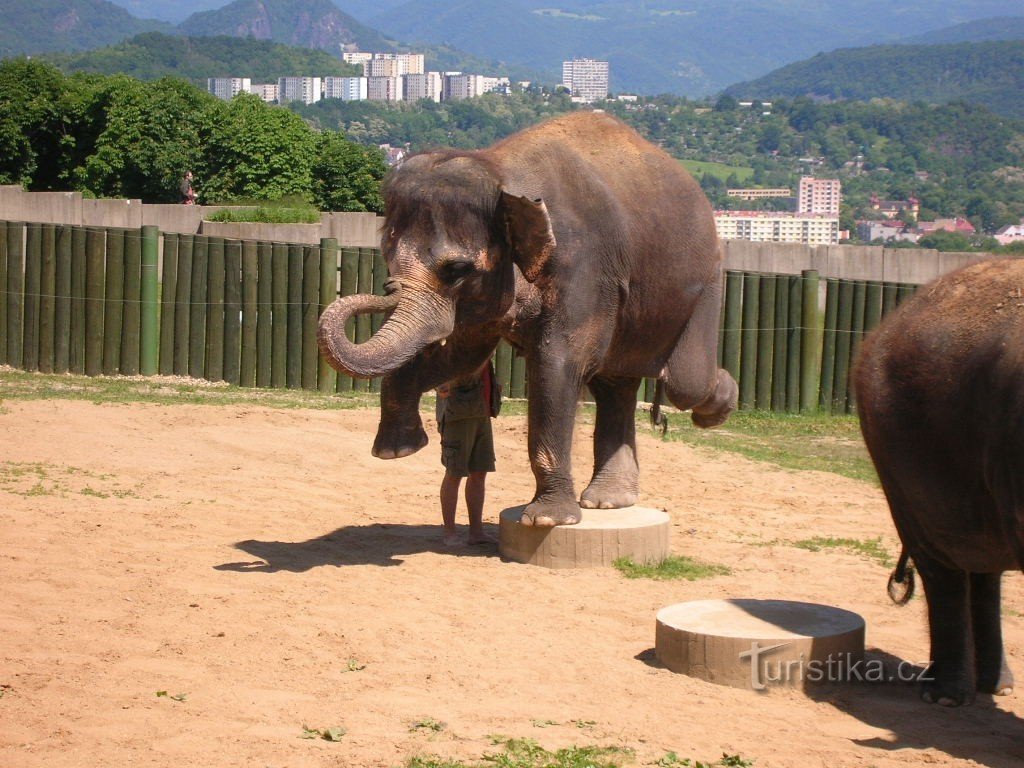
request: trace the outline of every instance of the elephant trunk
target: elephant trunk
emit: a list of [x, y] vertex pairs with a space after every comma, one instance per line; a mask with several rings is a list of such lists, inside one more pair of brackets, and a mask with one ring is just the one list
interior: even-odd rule
[[[359, 378], [372, 378], [385, 375], [399, 368], [430, 343], [447, 338], [454, 328], [454, 312], [450, 302], [428, 293], [424, 295], [399, 292], [384, 296], [362, 294], [342, 297], [331, 304], [319, 318], [318, 343], [325, 360], [338, 371]], [[392, 312], [387, 320], [369, 340], [360, 344], [350, 341], [345, 332], [345, 323], [351, 316], [375, 312]]]

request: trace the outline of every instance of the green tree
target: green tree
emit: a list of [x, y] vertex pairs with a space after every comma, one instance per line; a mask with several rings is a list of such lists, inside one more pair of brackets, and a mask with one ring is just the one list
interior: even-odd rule
[[274, 200], [289, 196], [298, 196], [307, 200], [311, 198], [311, 167], [316, 145], [316, 136], [307, 124], [296, 114], [288, 110], [269, 106], [255, 95], [241, 94], [232, 100], [216, 121], [206, 142], [197, 188], [202, 202], [227, 201], [240, 198]]
[[918, 241], [919, 246], [925, 248], [933, 248], [939, 251], [950, 252], [972, 251], [971, 242], [963, 233], [943, 230], [939, 230], [922, 237]]
[[61, 118], [59, 108], [63, 78], [60, 72], [52, 66], [27, 59], [13, 59], [0, 63], [0, 183], [30, 186], [48, 152], [58, 151]]
[[360, 146], [336, 132], [324, 132], [318, 137], [316, 155], [311, 168], [312, 182], [311, 186], [313, 201], [322, 211], [364, 211], [383, 212], [383, 200], [381, 194], [380, 183], [387, 169], [382, 153], [377, 148]]

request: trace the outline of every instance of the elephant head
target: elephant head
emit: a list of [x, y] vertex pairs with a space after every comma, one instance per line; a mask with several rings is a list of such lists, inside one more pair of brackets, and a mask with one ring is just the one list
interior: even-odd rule
[[[497, 326], [515, 301], [516, 266], [528, 282], [538, 281], [556, 244], [545, 203], [507, 192], [499, 169], [482, 153], [446, 151], [412, 156], [390, 174], [384, 185], [385, 209], [382, 249], [390, 274], [387, 296], [359, 295], [339, 298], [321, 315], [318, 340], [325, 359], [339, 371], [358, 378], [385, 377], [381, 398], [382, 416], [373, 455], [389, 458], [411, 454], [427, 443], [418, 414], [419, 396], [425, 391], [481, 365], [498, 340]], [[380, 329], [365, 343], [355, 344], [345, 336], [345, 322], [356, 314], [381, 311], [390, 313]]]

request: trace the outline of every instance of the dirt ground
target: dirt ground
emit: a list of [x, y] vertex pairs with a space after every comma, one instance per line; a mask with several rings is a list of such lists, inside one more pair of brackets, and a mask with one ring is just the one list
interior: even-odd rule
[[[117, 766], [400, 766], [411, 756], [432, 754], [469, 761], [493, 751], [492, 736], [529, 737], [552, 749], [572, 744], [613, 745], [635, 749], [634, 765], [650, 764], [669, 753], [714, 762], [724, 753], [743, 755], [759, 768], [803, 766], [1020, 766], [1024, 761], [1024, 692], [951, 711], [920, 703], [912, 684], [861, 683], [759, 693], [719, 686], [672, 673], [653, 659], [655, 613], [670, 603], [713, 597], [781, 598], [835, 604], [865, 617], [870, 658], [921, 663], [928, 653], [923, 599], [898, 609], [885, 596], [886, 567], [860, 554], [796, 549], [791, 542], [815, 536], [875, 538], [896, 554], [896, 536], [878, 488], [823, 473], [787, 471], [727, 454], [640, 437], [643, 503], [671, 512], [673, 551], [730, 566], [733, 574], [695, 582], [629, 581], [613, 569], [554, 571], [501, 561], [495, 548], [441, 548], [436, 490], [441, 476], [436, 440], [414, 457], [386, 463], [369, 456], [377, 411], [275, 410], [251, 406], [131, 405], [7, 400], [0, 412], [0, 761], [5, 768]], [[529, 499], [533, 484], [525, 452], [525, 418], [502, 416], [495, 425], [499, 472], [490, 483], [486, 519]], [[1004, 623], [1010, 666], [1024, 676], [1024, 594], [1018, 574], [1005, 577]], [[591, 428], [578, 428], [575, 464], [578, 485], [589, 477]], [[347, 729], [339, 742], [303, 738], [303, 727]]]

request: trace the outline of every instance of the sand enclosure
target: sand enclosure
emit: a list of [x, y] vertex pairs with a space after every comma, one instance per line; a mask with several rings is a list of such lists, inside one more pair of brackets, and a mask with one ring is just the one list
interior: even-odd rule
[[[898, 544], [881, 492], [875, 486], [822, 473], [788, 471], [731, 455], [640, 436], [643, 504], [672, 514], [672, 551], [730, 566], [732, 574], [695, 582], [630, 581], [612, 569], [555, 571], [501, 561], [494, 549], [440, 547], [437, 489], [441, 477], [437, 440], [414, 457], [386, 463], [369, 456], [377, 411], [278, 410], [254, 406], [149, 405], [7, 400], [0, 411], [0, 761], [5, 768], [116, 766], [399, 766], [412, 755], [437, 754], [469, 762], [494, 749], [491, 736], [531, 737], [550, 749], [571, 744], [613, 745], [635, 749], [634, 765], [650, 764], [670, 751], [703, 761], [738, 753], [759, 766], [1020, 766], [1024, 760], [1024, 692], [953, 711], [922, 704], [910, 683], [822, 685], [807, 693], [776, 688], [760, 693], [718, 686], [669, 672], [653, 659], [655, 612], [684, 600], [737, 597], [801, 600], [838, 605], [865, 617], [870, 657], [888, 664], [926, 661], [928, 650], [923, 598], [898, 609], [885, 596], [886, 567], [859, 554], [794, 548], [791, 542], [816, 535], [881, 540], [893, 555]], [[534, 485], [525, 454], [525, 418], [504, 415], [495, 423], [499, 472], [490, 482], [486, 520], [496, 524], [500, 510], [527, 501]], [[1024, 677], [1024, 594], [1018, 574], [1005, 576], [1004, 627], [1010, 666]], [[589, 476], [591, 427], [578, 428], [574, 461], [578, 484]], [[303, 726], [347, 729], [337, 743], [303, 737]]]

